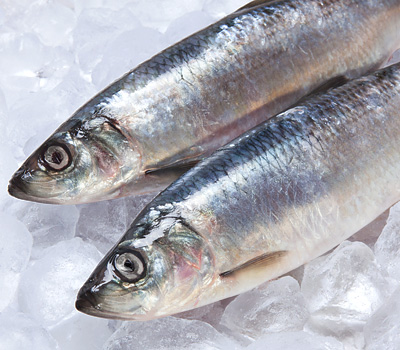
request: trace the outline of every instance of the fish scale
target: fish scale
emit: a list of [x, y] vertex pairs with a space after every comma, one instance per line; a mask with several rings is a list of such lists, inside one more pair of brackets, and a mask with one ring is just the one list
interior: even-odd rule
[[[400, 198], [400, 63], [313, 97], [264, 123], [223, 147], [189, 171], [160, 194], [144, 209], [121, 239], [102, 261], [78, 294], [77, 309], [89, 314], [102, 317], [144, 320], [164, 316], [210, 303], [248, 290], [267, 280], [278, 277], [328, 251], [370, 222]], [[143, 260], [149, 273], [130, 283], [124, 285], [125, 277], [114, 263], [118, 257], [128, 257], [137, 254]]]
[[[68, 204], [88, 202], [162, 190], [187, 169], [219, 147], [272, 116], [291, 106], [302, 97], [324, 85], [332, 85], [340, 78], [352, 79], [382, 66], [400, 45], [400, 0], [282, 0], [278, 1], [256, 1], [197, 33], [183, 40], [143, 63], [101, 92], [81, 108], [65, 123], [21, 166], [10, 182], [9, 192], [19, 198], [47, 203]], [[55, 144], [64, 150], [58, 152], [67, 155], [70, 166], [60, 169], [60, 165], [42, 161], [52, 159], [52, 155], [42, 156]], [[104, 153], [105, 162], [92, 149], [108, 150]], [[111, 172], [104, 164], [110, 165]]]

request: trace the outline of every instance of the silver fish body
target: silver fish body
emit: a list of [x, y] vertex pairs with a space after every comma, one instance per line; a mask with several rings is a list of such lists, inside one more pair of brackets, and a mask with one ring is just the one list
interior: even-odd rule
[[172, 314], [213, 302], [248, 290], [263, 282], [281, 275], [328, 251], [371, 221], [400, 198], [400, 63], [313, 98], [273, 118], [220, 149], [190, 170], [153, 200], [135, 220], [128, 231], [102, 261], [79, 292], [76, 305], [79, 310], [95, 316], [122, 319], [145, 320]]
[[353, 78], [380, 67], [400, 45], [400, 0], [283, 0], [279, 1], [256, 1], [214, 24], [167, 49], [139, 66], [98, 94], [55, 131], [43, 145], [28, 158], [10, 181], [9, 192], [18, 198], [47, 203], [70, 204], [102, 200], [164, 188], [180, 175], [185, 167], [190, 166], [216, 149], [268, 118], [289, 107], [302, 97], [322, 85], [339, 77]]

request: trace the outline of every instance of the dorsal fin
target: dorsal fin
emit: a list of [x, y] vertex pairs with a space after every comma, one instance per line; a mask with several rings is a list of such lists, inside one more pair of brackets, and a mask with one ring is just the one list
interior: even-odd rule
[[236, 278], [238, 274], [246, 273], [251, 270], [253, 272], [258, 269], [263, 270], [272, 265], [280, 261], [289, 251], [277, 251], [275, 252], [271, 252], [261, 255], [246, 262], [234, 268], [224, 272], [220, 273], [220, 277], [223, 278], [231, 277]]

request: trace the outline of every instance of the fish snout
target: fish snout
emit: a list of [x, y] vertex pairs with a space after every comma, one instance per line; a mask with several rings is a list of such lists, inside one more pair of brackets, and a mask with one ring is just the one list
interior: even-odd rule
[[19, 199], [32, 201], [42, 203], [55, 204], [59, 204], [63, 202], [56, 196], [61, 194], [59, 193], [54, 193], [53, 188], [56, 181], [51, 179], [42, 179], [38, 176], [33, 175], [28, 172], [21, 172], [17, 171], [9, 181], [8, 189], [8, 193], [12, 196]]
[[83, 287], [78, 293], [77, 299], [75, 303], [75, 306], [78, 311], [88, 314], [92, 314], [95, 309], [96, 311], [97, 307], [96, 308], [97, 303], [96, 300], [93, 294], [94, 293], [91, 293], [90, 289]]
[[26, 200], [30, 199], [30, 197], [27, 193], [27, 191], [24, 185], [24, 181], [22, 179], [23, 175], [24, 177], [24, 172], [17, 171], [12, 177], [9, 182], [8, 189], [8, 193], [12, 196], [19, 199]]

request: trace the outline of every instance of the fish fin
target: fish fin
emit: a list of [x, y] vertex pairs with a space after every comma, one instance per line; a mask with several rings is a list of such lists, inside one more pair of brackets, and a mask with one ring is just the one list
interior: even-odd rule
[[230, 270], [220, 273], [220, 277], [224, 278], [229, 277], [236, 278], [238, 274], [245, 273], [251, 270], [252, 272], [259, 269], [264, 270], [268, 267], [278, 262], [287, 255], [288, 251], [279, 251], [267, 253], [259, 256], [248, 261]]
[[330, 89], [339, 87], [349, 82], [349, 79], [345, 76], [339, 75], [341, 76], [337, 76], [330, 79], [326, 82], [321, 85], [313, 91], [312, 90], [312, 94], [321, 93], [323, 93]]
[[192, 160], [185, 163], [174, 163], [170, 165], [162, 166], [156, 168], [151, 167], [144, 171], [143, 183], [149, 184], [146, 187], [142, 185], [139, 193], [151, 193], [155, 191], [160, 191], [164, 189], [169, 185], [176, 180], [195, 165], [199, 160]]
[[278, 1], [279, 0], [254, 0], [250, 2], [242, 7], [241, 7], [234, 12], [235, 13], [239, 12], [243, 10], [247, 10], [253, 8], [263, 5], [266, 5], [274, 3]]
[[340, 76], [334, 77], [330, 79], [310, 92], [310, 93], [304, 96], [294, 104], [289, 108], [291, 108], [302, 103], [313, 95], [317, 95], [325, 92], [330, 89], [336, 88], [343, 85], [348, 82], [350, 80], [346, 77], [341, 75]]
[[145, 171], [146, 176], [147, 174], [158, 176], [163, 176], [170, 173], [177, 173], [178, 175], [179, 176], [197, 164], [200, 160], [200, 159], [194, 159], [185, 161], [185, 160], [168, 165], [157, 168], [149, 169]]

